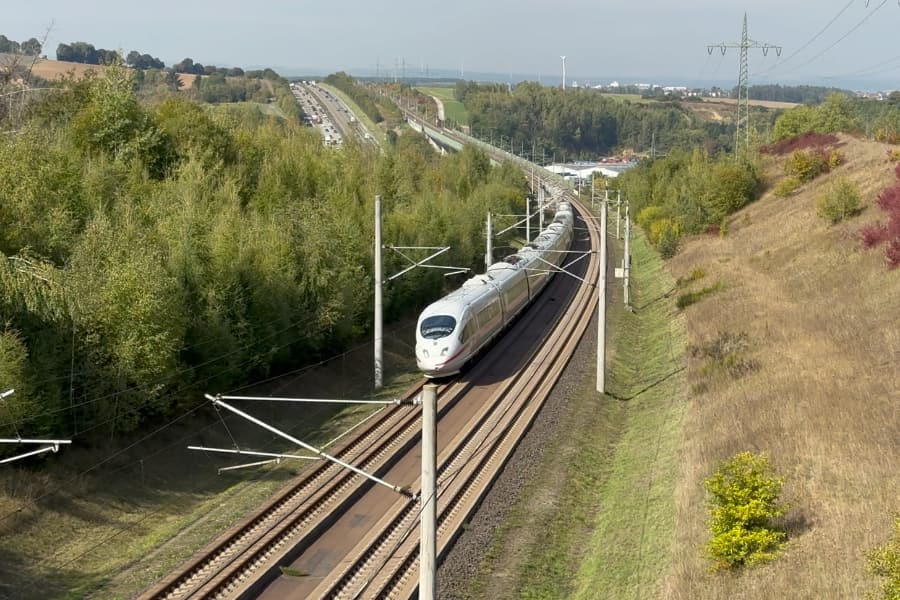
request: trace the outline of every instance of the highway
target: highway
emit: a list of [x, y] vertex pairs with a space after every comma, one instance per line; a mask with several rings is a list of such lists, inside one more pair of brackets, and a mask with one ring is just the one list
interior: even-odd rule
[[330, 126], [330, 135], [340, 135], [341, 140], [355, 136], [365, 143], [369, 143], [379, 146], [375, 137], [362, 124], [358, 118], [340, 98], [313, 82], [301, 82], [298, 87], [308, 93], [324, 111]]

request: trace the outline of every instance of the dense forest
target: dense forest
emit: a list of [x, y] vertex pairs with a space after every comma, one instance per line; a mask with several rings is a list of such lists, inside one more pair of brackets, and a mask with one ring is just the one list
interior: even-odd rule
[[[340, 151], [323, 147], [319, 136], [293, 119], [273, 118], [250, 106], [204, 107], [173, 93], [164, 80], [138, 84], [126, 68], [110, 68], [103, 77], [64, 81], [57, 92], [36, 98], [23, 122], [5, 124], [18, 133], [0, 137], [0, 336], [0, 389], [17, 389], [5, 402], [2, 435], [73, 435], [85, 442], [128, 431], [203, 399], [199, 392], [217, 390], [311, 362], [343, 348], [371, 328], [373, 213], [374, 194], [383, 195], [385, 240], [396, 245], [452, 245], [451, 264], [478, 266], [481, 260], [484, 211], [510, 213], [526, 192], [523, 175], [511, 165], [492, 168], [485, 154], [471, 148], [443, 160], [415, 134], [402, 135], [383, 155], [349, 141]], [[446, 282], [434, 269], [412, 272], [386, 288], [387, 317], [401, 316], [433, 299]], [[291, 95], [283, 80], [271, 80], [278, 98]], [[387, 256], [386, 273], [398, 267], [397, 257]]]
[[704, 121], [692, 111], [674, 102], [634, 103], [625, 99], [607, 96], [588, 89], [562, 90], [533, 83], [523, 83], [510, 90], [505, 86], [493, 84], [482, 85], [461, 81], [457, 86], [456, 97], [463, 102], [469, 112], [473, 134], [482, 138], [503, 136], [514, 149], [523, 147], [540, 155], [574, 158], [593, 158], [625, 149], [648, 151], [653, 147], [667, 149], [682, 146], [704, 147], [712, 151], [730, 148], [733, 142], [733, 125]]

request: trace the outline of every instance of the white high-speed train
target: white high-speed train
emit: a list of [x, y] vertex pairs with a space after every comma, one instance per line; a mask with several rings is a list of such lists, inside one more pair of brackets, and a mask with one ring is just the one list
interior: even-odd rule
[[490, 266], [485, 272], [466, 281], [461, 287], [428, 306], [418, 318], [415, 353], [418, 367], [429, 378], [448, 376], [459, 373], [463, 366], [504, 329], [544, 287], [569, 248], [573, 237], [574, 213], [570, 202], [560, 201], [554, 219], [539, 235], [516, 253]]

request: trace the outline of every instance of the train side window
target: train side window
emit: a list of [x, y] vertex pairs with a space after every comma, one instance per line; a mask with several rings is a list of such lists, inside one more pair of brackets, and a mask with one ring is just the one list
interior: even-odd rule
[[476, 320], [473, 318], [468, 321], [463, 329], [462, 333], [460, 337], [460, 342], [463, 343], [467, 342], [473, 335], [477, 328]]

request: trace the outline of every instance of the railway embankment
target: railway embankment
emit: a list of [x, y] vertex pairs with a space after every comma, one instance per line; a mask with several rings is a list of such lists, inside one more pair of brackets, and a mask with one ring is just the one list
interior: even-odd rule
[[673, 282], [657, 255], [639, 235], [633, 243], [632, 311], [624, 307], [620, 280], [610, 279], [608, 323], [608, 394], [601, 398], [595, 390], [596, 326], [589, 327], [575, 359], [484, 505], [443, 566], [438, 578], [446, 597], [491, 598], [546, 597], [654, 597], [669, 554], [674, 528], [674, 488], [683, 413], [684, 351], [684, 324], [674, 305]]
[[[765, 190], [761, 198], [731, 216], [723, 233], [685, 238], [677, 255], [663, 264], [640, 240], [634, 247], [634, 313], [626, 313], [613, 297], [610, 329], [611, 393], [601, 400], [593, 391], [593, 342], [587, 340], [551, 415], [552, 423], [509, 478], [460, 540], [480, 538], [480, 545], [458, 549], [469, 554], [445, 565], [444, 583], [456, 598], [570, 597], [575, 598], [860, 598], [877, 591], [879, 580], [867, 570], [866, 554], [889, 541], [900, 495], [900, 414], [896, 391], [900, 388], [899, 275], [883, 245], [867, 249], [864, 232], [889, 222], [889, 191], [898, 184], [896, 147], [843, 135], [835, 150], [842, 156], [836, 167], [782, 198], [775, 194], [789, 156], [763, 158]], [[705, 481], [724, 460], [744, 451], [767, 454], [775, 472], [785, 478], [782, 499], [791, 507], [780, 523], [789, 538], [783, 554], [767, 565], [714, 574], [703, 549], [710, 537]], [[836, 224], [818, 214], [821, 201], [842, 181], [859, 191], [860, 208]]]

